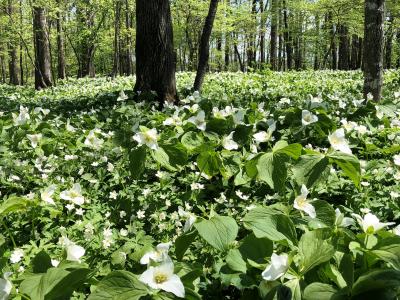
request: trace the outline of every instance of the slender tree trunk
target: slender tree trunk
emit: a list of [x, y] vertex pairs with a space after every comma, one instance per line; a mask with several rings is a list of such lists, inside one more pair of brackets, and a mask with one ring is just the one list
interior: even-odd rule
[[219, 0], [211, 0], [210, 3], [208, 14], [205, 21], [201, 38], [199, 50], [199, 61], [195, 81], [193, 87], [195, 91], [200, 91], [201, 89], [207, 68], [209, 57], [209, 43], [214, 21], [217, 10]]
[[126, 51], [125, 49], [126, 54], [124, 66], [124, 74], [129, 75], [133, 74], [134, 70], [133, 69], [133, 60], [132, 39], [132, 19], [130, 16], [129, 0], [125, 0], [125, 27], [127, 31], [126, 40]]
[[287, 69], [290, 70], [292, 69], [292, 51], [293, 53], [292, 46], [292, 41], [289, 29], [288, 20], [288, 15], [286, 3], [286, 0], [283, 0], [284, 19], [284, 23], [285, 27], [284, 36], [286, 48], [286, 55], [287, 65]]
[[224, 54], [225, 70], [226, 72], [229, 68], [230, 62], [230, 38], [229, 33], [225, 33], [225, 45]]
[[357, 69], [357, 65], [359, 47], [358, 44], [359, 39], [357, 35], [353, 34], [351, 40], [351, 48], [350, 65], [350, 69], [354, 70]]
[[364, 37], [365, 35], [364, 44], [364, 96], [367, 100], [369, 92], [371, 93], [375, 102], [380, 101], [382, 95], [383, 73], [383, 57], [384, 35], [383, 27], [385, 19], [384, 16], [385, 4], [385, 0], [365, 0], [365, 24]]
[[338, 26], [339, 30], [339, 69], [342, 70], [348, 70], [349, 68], [349, 47], [348, 28], [344, 25], [340, 25]]
[[[10, 84], [14, 85], [18, 85], [20, 84], [19, 75], [18, 60], [17, 47], [15, 41], [9, 41], [8, 45], [9, 67], [9, 79]], [[8, 0], [8, 6], [7, 8], [8, 12], [9, 17], [10, 15], [10, 20], [14, 13], [14, 5], [12, 0]], [[10, 26], [15, 26], [14, 24], [10, 24]]]
[[120, 74], [120, 22], [121, 8], [121, 4], [120, 0], [116, 0], [115, 3], [115, 13], [114, 34], [114, 48], [113, 69], [113, 77], [114, 77]]
[[65, 45], [64, 38], [63, 25], [63, 21], [64, 15], [63, 17], [62, 11], [61, 0], [57, 0], [58, 8], [56, 19], [57, 37], [57, 70], [58, 78], [61, 79], [65, 79], [66, 77], [66, 73], [65, 52]]
[[260, 35], [260, 61], [261, 65], [265, 64], [265, 25], [264, 10], [264, 1], [262, 0], [259, 1], [261, 18]]
[[278, 0], [271, 0], [271, 17], [270, 38], [270, 61], [271, 69], [273, 70], [277, 70], [277, 53], [278, 23]]
[[46, 30], [47, 26], [47, 22], [44, 8], [35, 6], [33, 9], [33, 27], [34, 37], [35, 59], [35, 88], [40, 89], [50, 87], [52, 86], [51, 65], [50, 56], [49, 41]]
[[389, 17], [389, 24], [386, 36], [385, 49], [385, 55], [384, 64], [384, 68], [389, 69], [392, 67], [392, 52], [393, 46], [392, 48], [393, 36], [393, 25], [394, 19], [392, 14], [390, 14]]
[[218, 72], [221, 72], [222, 70], [222, 36], [219, 36], [217, 39], [217, 53], [216, 57], [217, 63]]
[[330, 48], [331, 52], [331, 69], [336, 71], [338, 63], [337, 52], [336, 38], [337, 32], [337, 27], [335, 30], [335, 26], [333, 22], [332, 13], [330, 13], [332, 12], [328, 13], [328, 18], [330, 29], [330, 34], [331, 44]]
[[136, 58], [137, 60], [135, 92], [141, 92], [147, 94], [152, 91], [156, 92], [158, 100], [161, 106], [165, 101], [174, 102], [178, 99], [177, 95], [175, 74], [176, 68], [176, 56], [173, 46], [173, 32], [170, 8], [169, 0], [136, 0], [136, 26], [137, 30], [136, 39]]
[[358, 48], [358, 54], [357, 65], [357, 69], [363, 69], [363, 54], [364, 50], [363, 47], [364, 43], [363, 38], [359, 37]]
[[[24, 85], [24, 78], [23, 59], [23, 44], [20, 36], [19, 49], [19, 60], [20, 78], [20, 84], [23, 85]], [[20, 24], [20, 28], [23, 28], [23, 15], [22, 4], [22, 0], [20, 0], [19, 3], [19, 8]]]
[[6, 73], [5, 58], [3, 52], [4, 50], [1, 44], [0, 46], [0, 69], [1, 75], [0, 77], [1, 83], [6, 83]]
[[318, 14], [315, 17], [316, 35], [315, 50], [314, 57], [314, 70], [318, 70], [320, 66], [320, 62], [319, 47], [320, 43], [319, 39], [320, 33], [320, 18]]
[[256, 10], [257, 0], [252, 0], [251, 13], [255, 25], [253, 33], [249, 34], [248, 38], [247, 57], [248, 67], [254, 68], [256, 64], [256, 42], [257, 34], [254, 34], [257, 30], [257, 17]]

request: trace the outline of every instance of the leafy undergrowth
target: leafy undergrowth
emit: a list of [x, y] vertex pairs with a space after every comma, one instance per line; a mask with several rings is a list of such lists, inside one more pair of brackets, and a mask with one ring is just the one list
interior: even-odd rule
[[16, 299], [171, 299], [179, 297], [190, 299], [396, 299], [400, 294], [400, 181], [400, 73], [393, 71], [387, 72], [384, 99], [377, 105], [362, 101], [362, 78], [359, 72], [320, 72], [251, 74], [233, 73], [210, 74], [202, 95], [190, 92], [193, 73], [177, 74], [181, 100], [177, 106], [167, 105], [160, 112], [148, 102], [132, 102], [134, 78], [69, 80], [53, 89], [36, 93], [28, 88], [0, 86], [0, 189], [2, 200], [0, 207], [1, 227], [0, 242], [1, 266], [0, 296]]

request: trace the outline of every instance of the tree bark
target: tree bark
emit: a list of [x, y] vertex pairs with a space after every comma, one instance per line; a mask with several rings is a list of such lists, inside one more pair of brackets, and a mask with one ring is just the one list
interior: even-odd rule
[[137, 60], [135, 92], [149, 93], [154, 90], [161, 106], [165, 101], [170, 102], [175, 102], [178, 98], [176, 88], [176, 81], [175, 77], [176, 65], [176, 57], [173, 46], [173, 32], [170, 8], [169, 0], [136, 0], [136, 22], [137, 26], [136, 43], [136, 58]]
[[35, 88], [39, 90], [43, 88], [51, 87], [52, 85], [51, 67], [50, 56], [49, 41], [46, 30], [47, 26], [47, 22], [44, 8], [35, 6], [33, 9], [33, 29], [34, 37], [35, 59]]
[[283, 0], [284, 19], [284, 23], [285, 27], [284, 35], [286, 50], [287, 69], [290, 70], [292, 69], [292, 51], [293, 53], [292, 46], [292, 41], [289, 29], [288, 22], [288, 15], [286, 3], [286, 0]]
[[383, 56], [384, 34], [383, 30], [385, 18], [384, 19], [385, 1], [383, 0], [365, 0], [365, 7], [364, 48], [364, 96], [367, 100], [369, 92], [371, 93], [375, 102], [380, 101], [382, 95], [383, 73]]
[[339, 36], [339, 66], [338, 66], [340, 70], [349, 70], [349, 56], [350, 58], [349, 51], [349, 47], [348, 28], [344, 25], [340, 25], [338, 26]]
[[332, 70], [336, 70], [338, 65], [337, 50], [336, 39], [337, 29], [333, 21], [332, 13], [330, 12], [328, 15], [328, 19], [330, 27], [330, 32], [331, 46], [330, 51], [331, 49], [331, 68]]
[[116, 0], [115, 3], [115, 13], [114, 34], [114, 48], [113, 69], [113, 77], [114, 77], [120, 74], [120, 22], [121, 8], [121, 4], [120, 0]]
[[199, 61], [196, 76], [193, 87], [195, 91], [201, 91], [201, 89], [207, 68], [209, 57], [209, 43], [214, 21], [216, 14], [219, 0], [211, 0], [210, 3], [208, 14], [205, 21], [201, 38], [200, 42], [199, 53]]
[[351, 47], [350, 68], [350, 69], [355, 70], [357, 69], [358, 63], [359, 42], [359, 38], [357, 35], [353, 34], [352, 36]]
[[5, 58], [3, 52], [3, 48], [1, 44], [0, 47], [0, 76], [1, 83], [6, 83], [6, 73]]
[[319, 45], [320, 43], [319, 39], [320, 31], [320, 18], [318, 14], [315, 17], [316, 35], [315, 50], [314, 57], [314, 70], [318, 70], [320, 65]]
[[278, 5], [277, 0], [271, 0], [271, 17], [270, 38], [270, 61], [271, 69], [273, 70], [277, 70], [277, 42], [278, 32], [277, 34], [278, 28], [278, 15], [277, 17], [278, 11]]
[[66, 77], [66, 73], [65, 52], [65, 44], [64, 40], [63, 23], [63, 19], [64, 17], [62, 13], [61, 0], [57, 0], [58, 8], [57, 14], [56, 17], [57, 39], [57, 68], [58, 78], [61, 79], [65, 79]]
[[263, 15], [264, 13], [264, 1], [262, 0], [259, 1], [260, 8], [261, 20], [261, 24], [260, 29], [261, 27], [260, 34], [260, 62], [262, 66], [265, 62], [265, 33], [264, 29], [265, 25], [265, 20]]
[[125, 0], [125, 25], [127, 32], [125, 50], [125, 57], [123, 67], [123, 72], [125, 75], [129, 75], [133, 74], [134, 70], [133, 65], [133, 61], [132, 40], [132, 32], [131, 34], [132, 26], [132, 19], [130, 15], [129, 1]]
[[[8, 44], [9, 67], [9, 83], [13, 85], [20, 85], [19, 74], [18, 62], [17, 47], [15, 41], [9, 41]], [[14, 12], [14, 5], [12, 0], [8, 0], [8, 3], [7, 12], [10, 17], [10, 21]], [[10, 24], [10, 27], [14, 25]]]
[[226, 72], [229, 68], [230, 62], [230, 43], [229, 38], [230, 40], [229, 33], [225, 33], [225, 41], [224, 54], [225, 70]]

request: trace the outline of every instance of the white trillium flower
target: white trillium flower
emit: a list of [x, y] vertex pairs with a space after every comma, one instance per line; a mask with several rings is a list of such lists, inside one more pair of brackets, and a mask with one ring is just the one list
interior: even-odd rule
[[104, 140], [97, 137], [95, 133], [95, 130], [91, 130], [85, 140], [84, 143], [86, 146], [96, 149], [98, 149], [103, 145], [104, 141]]
[[335, 222], [336, 226], [341, 227], [348, 227], [355, 224], [354, 220], [351, 218], [343, 216], [345, 215], [337, 208], [336, 208], [335, 213], [336, 214], [336, 218]]
[[15, 126], [27, 124], [28, 120], [30, 120], [29, 109], [21, 105], [20, 107], [20, 111], [19, 115], [17, 115], [14, 113], [12, 114], [14, 123]]
[[4, 278], [0, 278], [0, 300], [5, 300], [9, 299], [9, 296], [11, 292], [12, 288], [12, 284], [10, 280], [8, 279], [11, 275], [13, 273], [9, 272], [6, 272], [3, 277]]
[[380, 230], [387, 226], [388, 226], [396, 224], [394, 222], [382, 223], [379, 220], [375, 215], [371, 213], [367, 213], [363, 219], [360, 215], [356, 214], [352, 214], [352, 215], [357, 221], [362, 228], [365, 233], [375, 233], [375, 232]]
[[155, 267], [151, 266], [139, 277], [140, 281], [146, 284], [153, 289], [163, 290], [167, 292], [173, 293], [176, 297], [185, 298], [185, 290], [182, 282], [180, 278], [174, 272], [174, 266], [172, 262], [167, 262]]
[[85, 249], [81, 246], [77, 245], [73, 243], [70, 243], [66, 248], [67, 256], [66, 260], [71, 261], [81, 262], [80, 258], [85, 254]]
[[187, 121], [188, 122], [194, 124], [199, 130], [204, 131], [205, 131], [206, 127], [205, 117], [205, 113], [202, 109], [201, 111], [199, 111], [197, 115], [189, 118]]
[[235, 150], [239, 148], [239, 146], [233, 139], [233, 137], [234, 131], [229, 134], [229, 135], [224, 137], [222, 141], [222, 146], [227, 150]]
[[340, 151], [347, 154], [352, 154], [352, 152], [345, 137], [344, 129], [342, 128], [340, 128], [327, 137], [333, 149]]
[[128, 97], [123, 90], [121, 90], [117, 99], [117, 101], [124, 101], [128, 99]]
[[194, 214], [184, 211], [184, 210], [180, 205], [178, 208], [178, 212], [179, 216], [180, 216], [186, 219], [186, 221], [184, 225], [183, 230], [185, 232], [189, 231], [193, 226], [197, 218]]
[[288, 255], [284, 253], [285, 254], [278, 255], [274, 253], [273, 253], [271, 257], [271, 262], [262, 273], [262, 276], [264, 280], [269, 281], [273, 281], [278, 279], [284, 275], [287, 271], [289, 267], [289, 262]]
[[70, 190], [62, 191], [60, 194], [60, 198], [64, 200], [70, 201], [75, 204], [80, 206], [80, 205], [84, 204], [85, 200], [84, 196], [82, 196], [82, 194], [81, 187], [79, 183], [75, 183], [71, 189]]
[[158, 138], [158, 134], [156, 129], [154, 127], [153, 129], [141, 128], [141, 132], [137, 133], [133, 138], [134, 140], [138, 142], [139, 146], [144, 145], [148, 147], [153, 150], [157, 150], [158, 148], [158, 144], [157, 142]]
[[16, 263], [20, 262], [22, 258], [24, 255], [24, 251], [22, 249], [18, 248], [16, 248], [11, 254], [10, 258], [10, 262], [14, 264], [15, 263]]
[[394, 155], [393, 159], [394, 163], [396, 166], [400, 166], [400, 155]]
[[268, 131], [269, 132], [263, 131], [261, 131], [253, 135], [253, 137], [256, 143], [258, 144], [266, 142], [271, 140], [272, 134], [272, 132]]
[[50, 204], [55, 205], [55, 203], [52, 197], [56, 189], [56, 186], [54, 185], [48, 186], [45, 190], [41, 191], [41, 200], [45, 202]]
[[395, 228], [393, 228], [392, 232], [397, 235], [400, 236], [400, 225], [396, 226]]
[[310, 112], [311, 111], [306, 110], [302, 110], [302, 125], [305, 126], [309, 125], [310, 124], [314, 123], [318, 121], [318, 116], [315, 115]]
[[168, 252], [171, 245], [170, 241], [169, 243], [161, 243], [156, 246], [156, 250], [151, 251], [146, 253], [141, 259], [140, 262], [142, 264], [148, 264], [152, 261], [157, 262], [169, 261], [171, 260], [169, 256], [168, 257]]
[[40, 142], [42, 138], [42, 134], [28, 134], [27, 137], [30, 141], [31, 142], [31, 146], [34, 148], [38, 147], [37, 146]]
[[295, 198], [294, 203], [294, 208], [299, 209], [297, 210], [303, 211], [308, 214], [311, 218], [315, 218], [316, 216], [316, 212], [314, 207], [307, 199], [309, 192], [306, 186], [303, 184], [301, 188], [301, 194]]

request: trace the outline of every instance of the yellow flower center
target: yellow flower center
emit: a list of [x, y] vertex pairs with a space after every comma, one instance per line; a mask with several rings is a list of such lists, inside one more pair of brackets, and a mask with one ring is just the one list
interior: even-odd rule
[[154, 279], [157, 284], [160, 284], [166, 281], [167, 281], [168, 277], [166, 274], [161, 273], [157, 273], [156, 275], [155, 273]]

